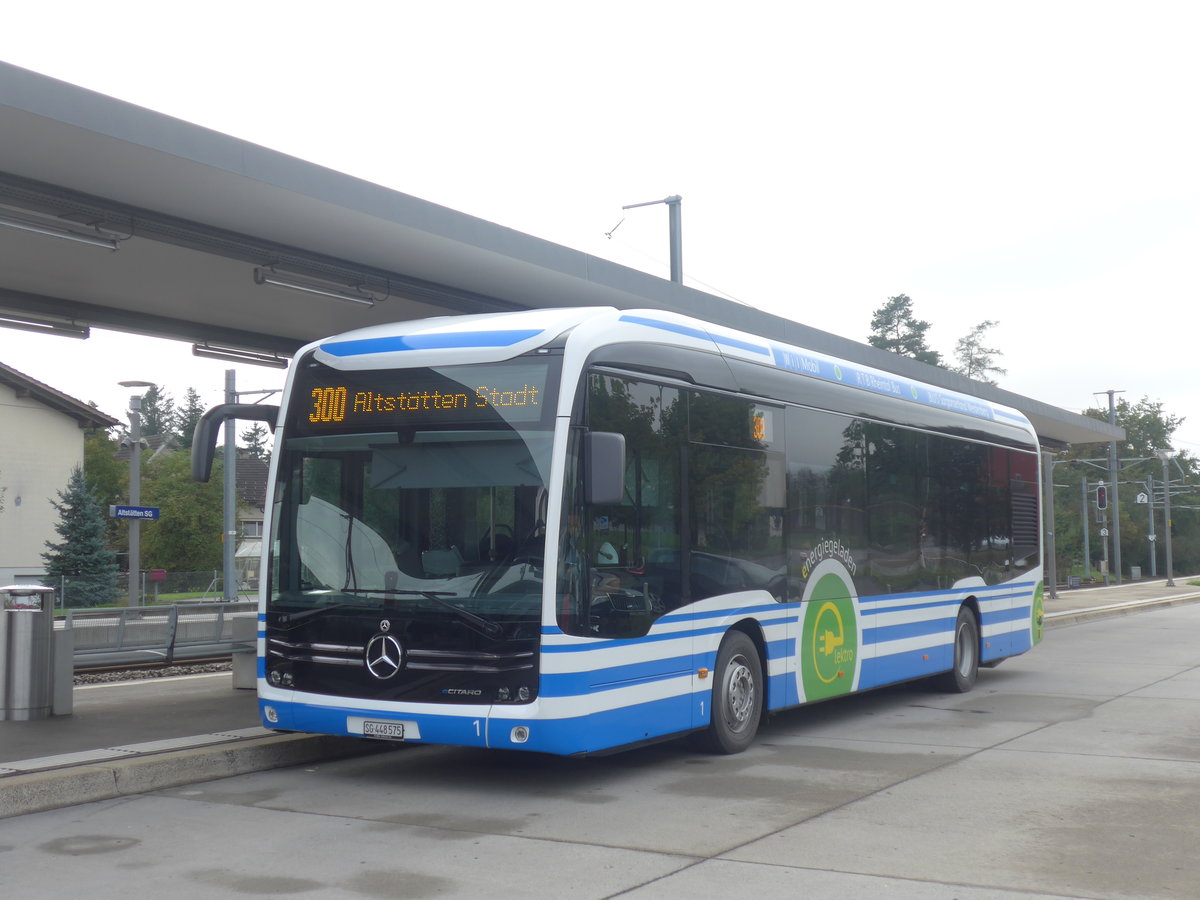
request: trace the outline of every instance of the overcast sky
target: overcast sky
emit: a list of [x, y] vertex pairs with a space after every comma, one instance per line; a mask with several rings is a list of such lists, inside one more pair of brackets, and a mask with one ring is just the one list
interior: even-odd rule
[[[1200, 2], [1137, 2], [685, 2], [251, 2], [188, 4], [154, 2], [19, 4], [5, 10], [0, 59], [667, 278], [667, 211], [663, 205], [622, 212], [621, 205], [682, 194], [685, 282], [846, 337], [865, 341], [873, 312], [894, 294], [908, 293], [918, 317], [932, 321], [931, 345], [949, 358], [957, 339], [983, 319], [998, 320], [987, 341], [1002, 351], [1000, 386], [1074, 411], [1107, 404], [1105, 389], [1120, 389], [1132, 403], [1146, 396], [1186, 419], [1175, 446], [1200, 455], [1200, 323], [1197, 254], [1200, 238]], [[188, 346], [101, 333], [84, 343], [0, 330], [0, 360], [118, 417], [129, 393], [114, 382], [132, 377], [159, 382], [179, 401], [189, 385], [218, 401], [225, 364], [192, 359]], [[239, 369], [240, 389], [278, 386], [277, 370]]]

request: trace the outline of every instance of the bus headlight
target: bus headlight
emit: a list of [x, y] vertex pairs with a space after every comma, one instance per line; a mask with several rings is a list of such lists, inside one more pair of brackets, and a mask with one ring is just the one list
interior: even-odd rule
[[530, 734], [527, 726], [515, 726], [510, 733], [510, 739], [513, 743], [522, 744], [528, 741]]

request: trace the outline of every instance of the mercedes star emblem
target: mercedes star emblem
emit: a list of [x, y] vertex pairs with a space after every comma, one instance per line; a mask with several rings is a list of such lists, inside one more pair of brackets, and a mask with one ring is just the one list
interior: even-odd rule
[[376, 679], [385, 680], [392, 678], [400, 671], [403, 663], [403, 649], [398, 639], [390, 634], [377, 634], [368, 643], [365, 652], [365, 663], [369, 671]]

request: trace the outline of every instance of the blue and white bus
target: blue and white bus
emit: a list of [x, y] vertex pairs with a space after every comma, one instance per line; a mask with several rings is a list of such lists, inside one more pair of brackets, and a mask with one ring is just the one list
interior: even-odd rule
[[272, 730], [586, 755], [692, 733], [715, 752], [741, 752], [770, 712], [927, 676], [956, 692], [971, 689], [979, 668], [1028, 650], [1042, 637], [1038, 440], [1026, 417], [1011, 409], [765, 338], [661, 311], [576, 308], [428, 319], [373, 327], [309, 344], [294, 359], [280, 408], [217, 406], [196, 430], [197, 477], [211, 465], [214, 429], [225, 418], [268, 418], [276, 426], [258, 627], [258, 695], [263, 723]]

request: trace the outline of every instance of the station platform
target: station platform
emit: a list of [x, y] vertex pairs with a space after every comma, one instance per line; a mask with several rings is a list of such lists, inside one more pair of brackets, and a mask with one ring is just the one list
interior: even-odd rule
[[1172, 585], [1164, 578], [1126, 582], [1116, 585], [1091, 584], [1074, 589], [1059, 588], [1054, 599], [1047, 594], [1044, 600], [1045, 618], [1048, 627], [1067, 625], [1096, 618], [1124, 615], [1154, 607], [1168, 606], [1200, 600], [1200, 575], [1174, 576]]
[[[75, 686], [72, 715], [24, 722], [0, 721], [0, 818], [160, 789], [256, 771], [391, 749], [394, 745], [355, 739], [275, 733], [259, 727], [255, 691], [234, 689], [230, 672]], [[1047, 628], [1062, 627], [1101, 617], [1132, 614], [1157, 607], [1200, 601], [1199, 576], [1177, 576], [1171, 586], [1162, 580], [1058, 590], [1056, 598], [1044, 598]]]

